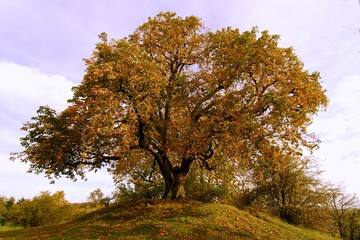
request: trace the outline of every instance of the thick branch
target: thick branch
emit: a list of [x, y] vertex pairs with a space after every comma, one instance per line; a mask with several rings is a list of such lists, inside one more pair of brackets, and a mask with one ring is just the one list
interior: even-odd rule
[[210, 143], [207, 150], [202, 154], [197, 156], [198, 159], [201, 160], [202, 164], [204, 165], [207, 170], [211, 171], [216, 169], [216, 165], [214, 166], [210, 166], [210, 163], [209, 165], [208, 160], [212, 158], [214, 154], [214, 151], [212, 147], [212, 144]]
[[104, 156], [102, 157], [103, 161], [104, 162], [109, 163], [109, 161], [118, 160], [122, 159], [121, 158], [120, 156]]
[[147, 146], [145, 142], [145, 135], [144, 131], [145, 123], [142, 119], [141, 116], [138, 116], [138, 139], [139, 137], [138, 141], [139, 147], [143, 149], [147, 149]]

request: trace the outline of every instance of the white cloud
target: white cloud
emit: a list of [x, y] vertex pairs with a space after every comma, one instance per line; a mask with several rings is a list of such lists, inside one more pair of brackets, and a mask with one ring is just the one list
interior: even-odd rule
[[109, 194], [113, 189], [113, 182], [111, 176], [105, 171], [89, 174], [89, 181], [85, 182], [80, 180], [76, 183], [65, 179], [57, 181], [53, 186], [48, 183], [51, 182], [42, 175], [27, 174], [28, 165], [16, 161], [16, 162], [9, 161], [9, 156], [10, 152], [20, 151], [19, 137], [25, 134], [19, 130], [23, 123], [29, 120], [32, 116], [36, 115], [36, 111], [40, 105], [47, 105], [59, 111], [63, 110], [66, 106], [66, 100], [72, 96], [71, 88], [74, 84], [65, 77], [60, 75], [44, 73], [37, 69], [32, 68], [13, 63], [5, 62], [0, 62], [0, 78], [2, 81], [0, 87], [0, 162], [1, 166], [0, 171], [0, 195], [31, 198], [41, 191], [48, 190], [52, 192], [64, 190], [67, 195], [67, 199], [73, 201], [86, 201], [86, 197], [92, 191], [97, 188], [101, 188], [105, 194]]
[[329, 106], [326, 112], [320, 114], [314, 119], [314, 123], [309, 129], [316, 133], [320, 138], [322, 142], [319, 150], [314, 154], [322, 163], [323, 167], [326, 171], [323, 175], [328, 179], [332, 179], [333, 181], [342, 182], [346, 185], [349, 192], [355, 192], [360, 193], [360, 187], [358, 183], [360, 179], [358, 172], [360, 165], [360, 150], [359, 146], [360, 140], [360, 111], [359, 107], [360, 103], [360, 75], [355, 75], [348, 78], [342, 78], [338, 86], [333, 92]]
[[64, 76], [47, 74], [35, 69], [13, 63], [5, 62], [0, 62], [0, 77], [2, 80], [0, 87], [0, 109], [1, 115], [0, 124], [0, 132], [2, 137], [0, 140], [0, 150], [15, 151], [8, 148], [18, 146], [18, 138], [21, 134], [19, 130], [24, 122], [28, 121], [32, 116], [36, 115], [36, 111], [40, 105], [47, 105], [59, 111], [66, 107], [66, 101], [70, 98], [72, 94], [71, 90], [73, 83], [66, 79]]
[[36, 108], [40, 105], [49, 105], [58, 110], [63, 109], [66, 105], [66, 100], [70, 98], [72, 94], [71, 89], [74, 84], [63, 76], [54, 74], [47, 74], [42, 72], [37, 69], [31, 68], [13, 63], [4, 62], [0, 62], [0, 76], [2, 80], [2, 84], [0, 86], [0, 98], [1, 102], [5, 102], [12, 110], [23, 114], [27, 114]]

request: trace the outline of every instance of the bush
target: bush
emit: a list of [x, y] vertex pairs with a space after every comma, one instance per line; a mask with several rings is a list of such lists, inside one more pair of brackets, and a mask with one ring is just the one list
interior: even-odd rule
[[6, 205], [6, 199], [2, 197], [0, 199], [0, 226], [3, 226], [5, 224], [5, 220], [7, 212]]
[[187, 198], [204, 202], [220, 202], [227, 197], [228, 193], [225, 186], [220, 182], [211, 181], [210, 177], [200, 170], [201, 171], [191, 171], [188, 175], [186, 180], [185, 187]]
[[9, 210], [11, 209], [15, 202], [15, 198], [13, 197], [8, 198], [4, 197], [0, 197], [0, 226], [4, 226], [8, 220]]
[[163, 185], [161, 182], [151, 181], [145, 181], [144, 181], [139, 180], [135, 182], [135, 181], [131, 184], [122, 184], [118, 185], [116, 190], [114, 194], [114, 197], [115, 201], [119, 201], [137, 199], [148, 199], [161, 198], [161, 197], [163, 193]]
[[19, 201], [10, 209], [8, 218], [11, 223], [18, 226], [27, 227], [33, 227], [45, 225], [55, 224], [67, 221], [71, 219], [72, 213], [72, 205], [67, 202], [64, 198], [64, 191], [59, 191], [52, 195], [49, 192], [45, 191], [31, 200], [23, 199]]

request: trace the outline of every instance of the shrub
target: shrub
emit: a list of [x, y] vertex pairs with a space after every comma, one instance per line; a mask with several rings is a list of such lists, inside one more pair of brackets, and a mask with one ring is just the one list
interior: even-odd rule
[[17, 225], [24, 227], [33, 227], [45, 225], [55, 224], [67, 221], [71, 219], [72, 213], [72, 205], [67, 202], [64, 198], [64, 191], [59, 191], [52, 195], [46, 191], [42, 192], [31, 200], [27, 199], [23, 199], [19, 201], [13, 206], [9, 212], [9, 220], [12, 224]]

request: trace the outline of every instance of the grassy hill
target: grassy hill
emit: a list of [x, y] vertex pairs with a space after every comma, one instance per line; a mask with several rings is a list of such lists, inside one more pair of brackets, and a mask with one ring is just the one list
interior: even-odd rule
[[93, 212], [72, 222], [56, 225], [24, 229], [12, 231], [0, 232], [0, 239], [140, 239], [177, 239], [181, 240], [190, 239], [247, 239], [276, 240], [289, 239], [293, 240], [304, 239], [328, 240], [335, 239], [339, 239], [318, 232], [295, 227], [279, 220], [263, 214], [255, 216], [245, 211], [242, 211], [232, 206], [221, 204], [205, 204], [192, 201], [176, 202], [161, 200], [140, 200], [120, 204]]

